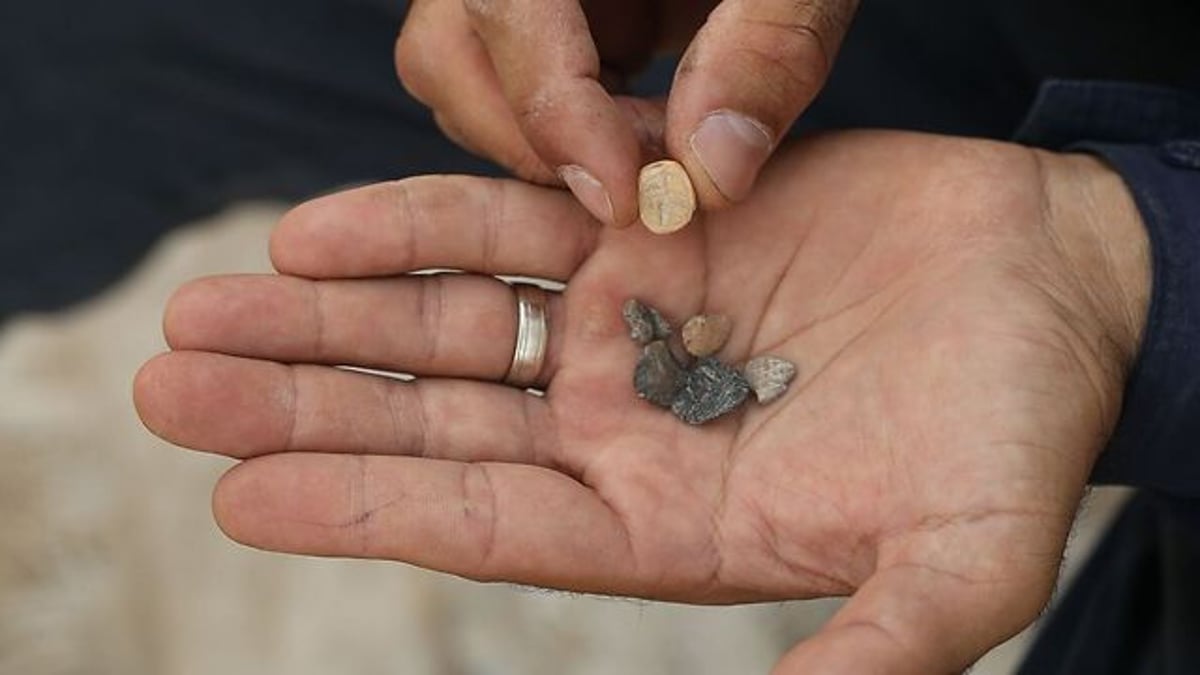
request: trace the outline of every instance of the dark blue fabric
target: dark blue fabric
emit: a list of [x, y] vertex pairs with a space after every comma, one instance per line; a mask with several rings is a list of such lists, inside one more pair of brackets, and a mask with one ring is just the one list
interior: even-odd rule
[[406, 3], [356, 0], [290, 0], [278, 3], [249, 0], [48, 0], [44, 2], [0, 2], [0, 321], [17, 311], [54, 309], [87, 297], [119, 278], [164, 231], [245, 198], [295, 200], [349, 183], [428, 172], [496, 170], [441, 138], [424, 107], [405, 95], [394, 74], [391, 50]]
[[1200, 97], [1183, 91], [1132, 83], [1047, 81], [1015, 137], [1019, 141], [1052, 149], [1084, 151], [1099, 155], [1121, 174], [1133, 194], [1150, 238], [1153, 273], [1152, 294], [1141, 348], [1127, 382], [1120, 422], [1093, 472], [1093, 482], [1122, 484], [1155, 489], [1169, 495], [1200, 498], [1200, 151]]
[[1137, 495], [1114, 523], [1069, 592], [1064, 596], [1021, 666], [1019, 675], [1194, 675], [1200, 671], [1200, 616], [1196, 602], [1200, 595], [1200, 579], [1195, 564], [1200, 558], [1200, 540], [1195, 536], [1189, 516], [1200, 515], [1200, 501], [1164, 500], [1148, 492]]
[[1053, 81], [1045, 84], [1016, 136], [1020, 141], [1052, 149], [1090, 152], [1104, 159], [1122, 176], [1132, 193], [1150, 238], [1153, 288], [1141, 347], [1127, 381], [1120, 420], [1092, 475], [1093, 482], [1132, 485], [1147, 489], [1127, 506], [1048, 621], [1020, 671], [1022, 675], [1085, 673], [1092, 675], [1193, 675], [1200, 672], [1200, 477], [1200, 99], [1187, 92], [1130, 83]]
[[[1135, 485], [1174, 495], [1200, 499], [1200, 166], [1182, 166], [1165, 158], [1170, 146], [1085, 142], [1072, 146], [1102, 156], [1119, 171], [1131, 189], [1150, 236], [1153, 264], [1153, 290], [1141, 350], [1127, 383], [1121, 421], [1093, 473], [1094, 481]], [[1200, 122], [1200, 105], [1194, 119]]]
[[[48, 0], [41, 2], [0, 2], [0, 322], [18, 311], [54, 309], [87, 297], [118, 278], [162, 232], [245, 197], [294, 200], [349, 183], [427, 172], [496, 172], [495, 167], [467, 155], [442, 139], [422, 107], [404, 94], [393, 76], [391, 47], [407, 4], [404, 0], [108, 0]], [[1178, 88], [1200, 87], [1199, 3], [1176, 0], [924, 0], [874, 0], [862, 4], [825, 90], [801, 120], [798, 129], [875, 126], [1008, 138], [1045, 78], [1122, 79]], [[670, 62], [661, 62], [639, 90], [663, 91], [671, 76]]]

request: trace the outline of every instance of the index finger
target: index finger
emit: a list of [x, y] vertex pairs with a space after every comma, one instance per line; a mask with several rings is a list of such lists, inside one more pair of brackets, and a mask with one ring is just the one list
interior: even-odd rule
[[271, 260], [280, 273], [312, 278], [343, 278], [397, 275], [430, 268], [449, 268], [484, 274], [522, 275], [565, 282], [592, 252], [599, 228], [565, 192], [514, 181], [464, 176], [421, 176], [349, 190], [307, 202], [286, 214], [271, 237]]
[[600, 83], [600, 61], [584, 12], [576, 0], [464, 0], [476, 32], [485, 44], [506, 97], [528, 141], [545, 163], [553, 168], [592, 215], [603, 222], [624, 227], [637, 218], [636, 179], [642, 153], [633, 129]]

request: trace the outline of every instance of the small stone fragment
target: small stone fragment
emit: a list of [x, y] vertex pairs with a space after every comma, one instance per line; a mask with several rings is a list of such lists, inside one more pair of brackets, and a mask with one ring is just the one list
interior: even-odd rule
[[699, 360], [696, 366], [687, 372], [671, 406], [672, 412], [684, 422], [695, 425], [703, 424], [735, 409], [745, 401], [750, 391], [750, 386], [741, 373], [712, 357], [707, 357]]
[[681, 335], [684, 346], [689, 353], [698, 357], [710, 356], [720, 350], [728, 340], [732, 330], [732, 320], [727, 315], [717, 314], [707, 314], [692, 316], [684, 325], [681, 330]]
[[695, 357], [687, 351], [681, 338], [675, 334], [665, 340], [670, 351], [676, 362], [685, 370], [691, 368], [695, 361]]
[[685, 372], [673, 358], [665, 342], [660, 339], [646, 345], [636, 365], [633, 380], [635, 390], [638, 396], [664, 408], [670, 408], [677, 396], [685, 376]]
[[759, 356], [748, 361], [744, 368], [744, 374], [746, 379], [755, 393], [757, 400], [760, 404], [766, 404], [780, 397], [787, 389], [797, 372], [796, 366], [791, 362], [783, 358], [772, 356]]
[[658, 311], [634, 298], [629, 298], [622, 307], [622, 315], [630, 330], [630, 338], [640, 344], [645, 345], [653, 341], [666, 339], [672, 332], [670, 324]]
[[696, 207], [696, 196], [688, 174], [681, 164], [672, 160], [662, 160], [643, 166], [639, 176], [639, 205], [641, 222], [651, 231], [657, 234], [665, 234], [679, 230], [691, 221]]

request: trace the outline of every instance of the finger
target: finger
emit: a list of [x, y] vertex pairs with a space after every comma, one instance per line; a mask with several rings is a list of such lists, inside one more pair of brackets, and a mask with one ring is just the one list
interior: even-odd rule
[[667, 150], [685, 165], [695, 185], [699, 201], [707, 208], [720, 208], [747, 196], [761, 167], [781, 137], [822, 87], [856, 5], [856, 0], [816, 0], [808, 3], [785, 0], [725, 0], [714, 10], [681, 60], [670, 94], [667, 117]]
[[398, 457], [285, 454], [249, 460], [224, 475], [214, 493], [214, 512], [221, 528], [232, 538], [247, 545], [278, 551], [317, 555], [392, 559], [483, 581], [500, 580], [541, 586], [604, 593], [629, 592], [633, 569], [629, 541], [617, 516], [594, 492], [566, 476], [544, 468], [512, 464], [466, 463]]
[[[185, 285], [169, 300], [164, 317], [164, 331], [169, 345], [176, 350], [203, 350], [280, 361], [354, 365], [426, 376], [459, 377], [500, 382], [511, 365], [517, 335], [517, 308], [514, 290], [506, 284], [486, 276], [444, 274], [381, 279], [316, 281], [272, 275], [248, 275], [204, 278]], [[540, 382], [549, 382], [557, 369], [565, 330], [561, 295], [548, 292], [547, 321], [549, 340]]]
[[564, 192], [516, 182], [463, 176], [424, 176], [355, 189], [310, 201], [284, 216], [271, 238], [271, 258], [276, 268], [282, 273], [317, 278], [379, 276], [405, 273], [428, 268], [452, 268], [487, 274], [523, 275], [565, 281], [591, 253], [597, 237], [597, 226]]
[[915, 675], [963, 672], [989, 649], [1016, 633], [1035, 618], [1050, 594], [1053, 573], [1027, 577], [1016, 574], [1007, 578], [973, 578], [920, 565], [903, 565], [877, 572], [820, 632], [790, 650], [772, 672], [776, 675], [800, 675], [805, 673]]
[[487, 157], [511, 170], [520, 177], [545, 184], [558, 183], [555, 172], [543, 162], [526, 139], [504, 95], [488, 54], [473, 29], [460, 0], [427, 0], [414, 3], [397, 41], [394, 54], [397, 73], [402, 84], [413, 97], [432, 108], [439, 127], [455, 142], [469, 151]]
[[135, 379], [135, 405], [146, 427], [176, 445], [241, 458], [291, 451], [404, 455], [473, 461], [486, 460], [556, 465], [556, 432], [545, 400], [510, 387], [459, 380], [433, 379], [408, 382], [327, 367], [283, 364], [203, 352], [173, 352], [157, 356], [142, 367]]
[[537, 2], [530, 0], [464, 0], [473, 26], [485, 45], [506, 98], [527, 140], [547, 165], [552, 166], [585, 208], [603, 223], [625, 226], [637, 218], [637, 176], [640, 152], [635, 135], [611, 97], [599, 83], [600, 61], [583, 11], [576, 0]]

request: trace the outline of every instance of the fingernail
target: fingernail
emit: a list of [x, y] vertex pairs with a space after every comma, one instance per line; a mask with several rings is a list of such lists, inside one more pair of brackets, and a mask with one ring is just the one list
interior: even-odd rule
[[707, 115], [688, 141], [690, 146], [713, 183], [723, 196], [732, 201], [740, 200], [748, 194], [759, 170], [769, 155], [773, 145], [771, 135], [765, 125], [742, 114], [728, 110], [720, 110]]
[[557, 173], [582, 205], [597, 219], [607, 224], [613, 224], [615, 219], [612, 203], [610, 198], [602, 183], [579, 165], [565, 165], [558, 168]]

